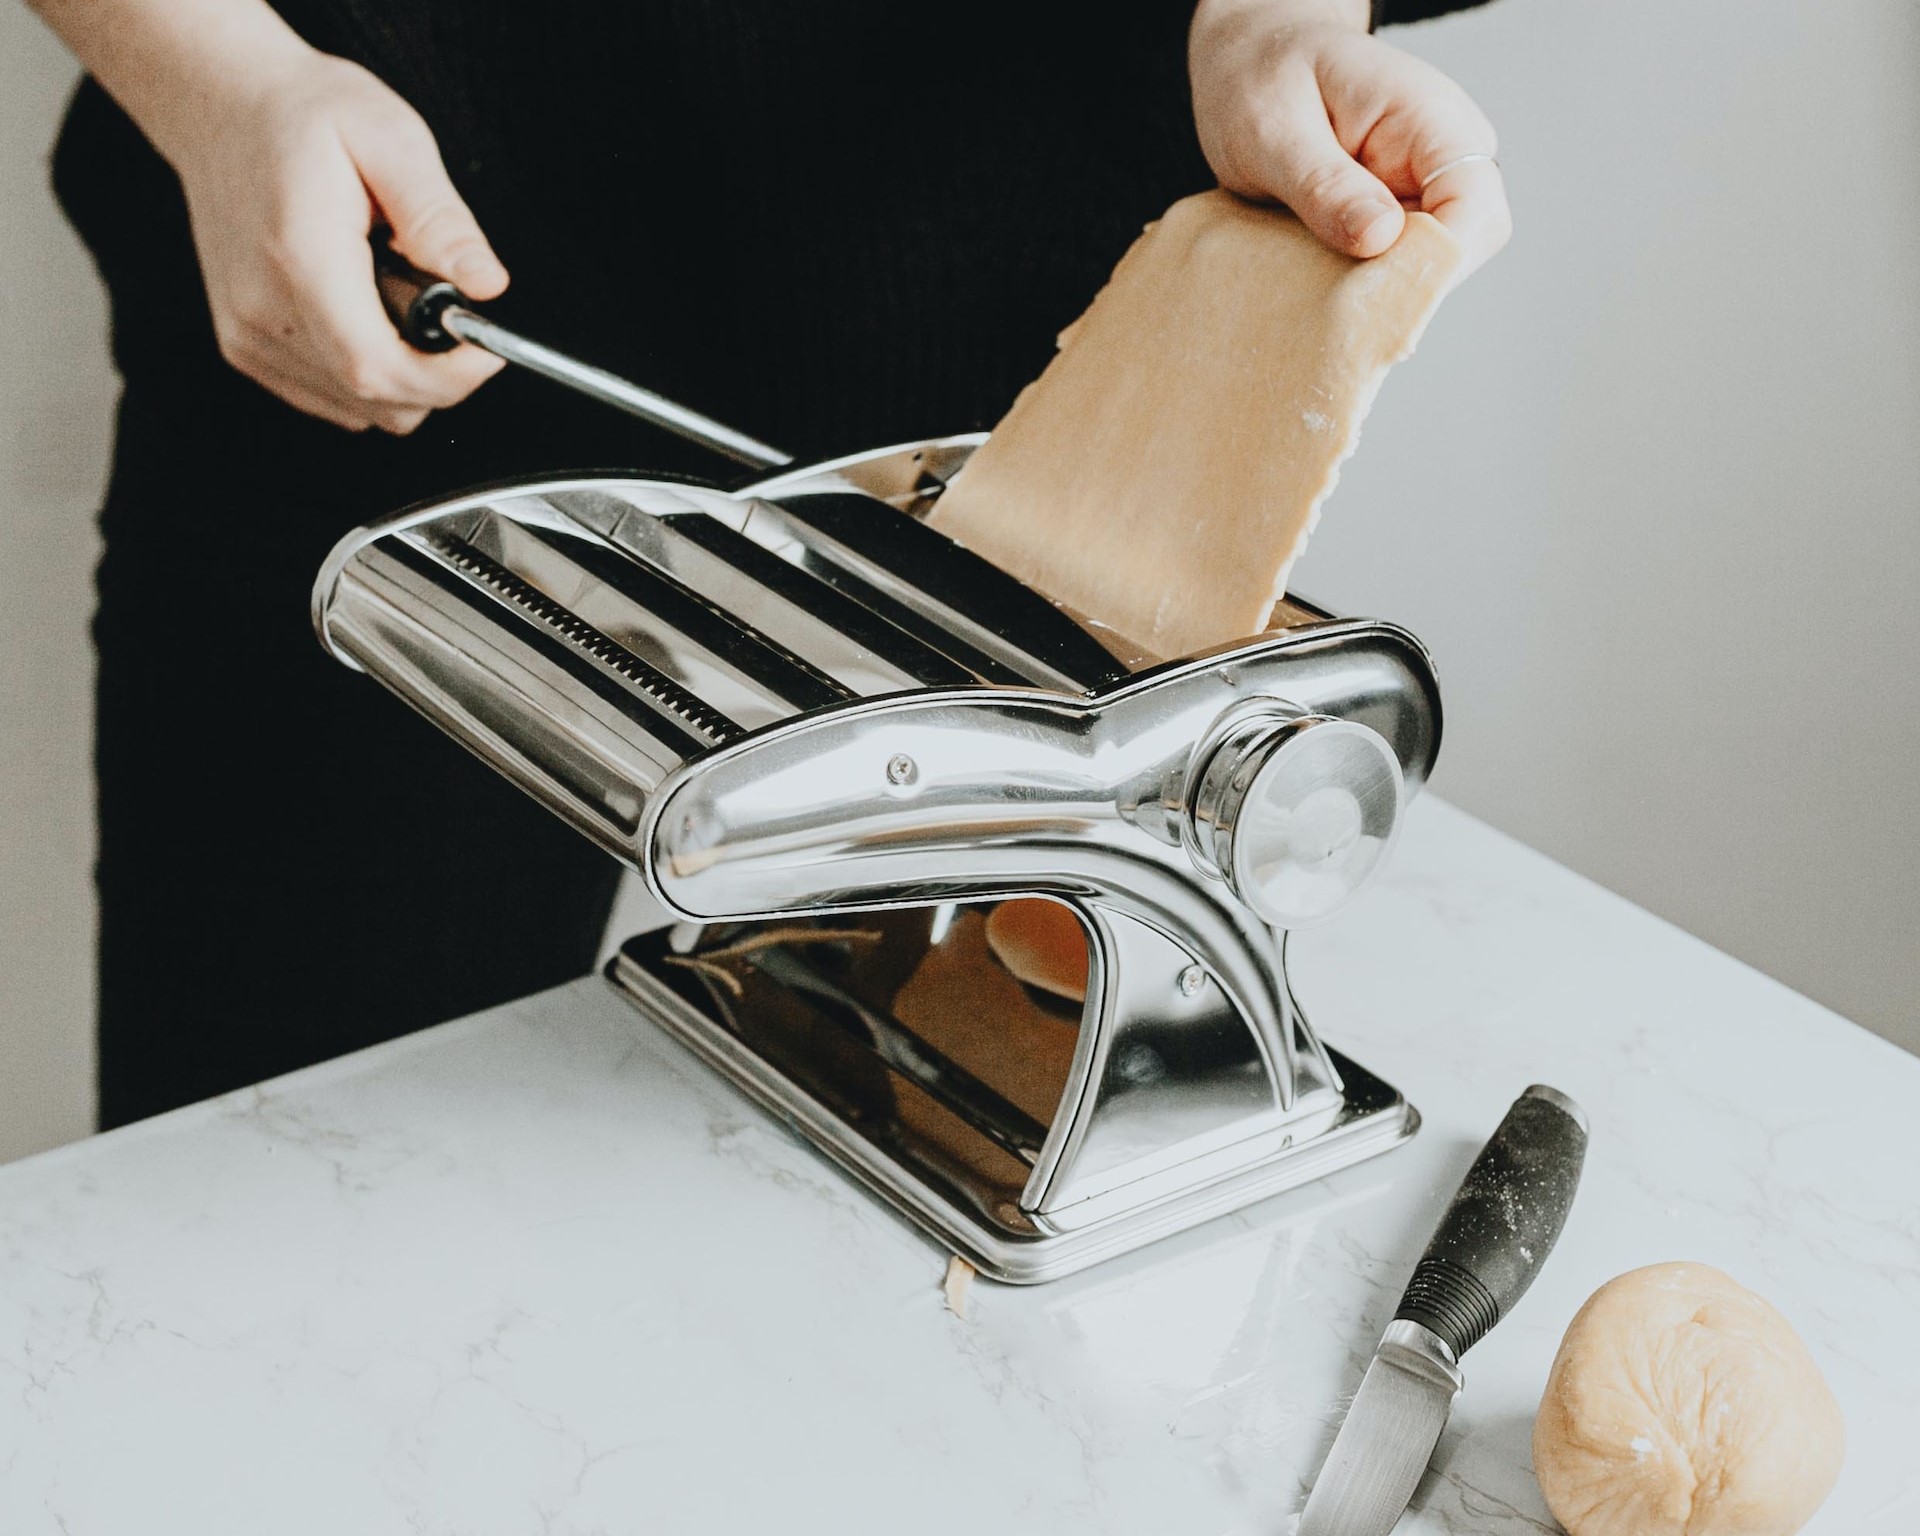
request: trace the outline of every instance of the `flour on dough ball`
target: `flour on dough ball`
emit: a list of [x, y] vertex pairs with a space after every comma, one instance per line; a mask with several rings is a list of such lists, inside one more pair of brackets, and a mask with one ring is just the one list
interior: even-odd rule
[[1571, 1536], [1790, 1536], [1804, 1525], [1833, 1487], [1844, 1454], [1844, 1426], [1838, 1406], [1804, 1343], [1775, 1308], [1714, 1268], [1671, 1262], [1629, 1272], [1602, 1286], [1574, 1318], [1554, 1363], [1534, 1431], [1534, 1465], [1548, 1505]]

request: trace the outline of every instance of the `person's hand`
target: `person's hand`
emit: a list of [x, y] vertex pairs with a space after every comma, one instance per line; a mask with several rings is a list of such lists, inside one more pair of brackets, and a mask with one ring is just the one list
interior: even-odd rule
[[1328, 246], [1355, 257], [1373, 257], [1394, 244], [1404, 224], [1404, 207], [1420, 207], [1444, 223], [1465, 250], [1461, 277], [1495, 254], [1510, 238], [1511, 219], [1498, 166], [1494, 129], [1469, 96], [1445, 74], [1367, 33], [1367, 0], [1202, 0], [1191, 28], [1189, 57], [1196, 121], [1202, 147], [1222, 186], [1243, 196], [1285, 204]]
[[500, 368], [499, 360], [473, 346], [427, 356], [402, 340], [384, 311], [374, 281], [369, 235], [377, 222], [391, 227], [393, 247], [417, 267], [450, 280], [476, 298], [493, 298], [506, 287], [508, 275], [448, 178], [429, 127], [409, 105], [368, 71], [298, 43], [200, 90], [190, 113], [175, 114], [158, 141], [181, 178], [221, 353], [235, 368], [299, 409], [352, 430], [413, 431], [431, 410], [457, 404]]

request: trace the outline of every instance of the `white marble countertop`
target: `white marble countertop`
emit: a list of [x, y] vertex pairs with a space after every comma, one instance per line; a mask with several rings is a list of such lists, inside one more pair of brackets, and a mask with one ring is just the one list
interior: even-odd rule
[[1444, 806], [1418, 804], [1392, 870], [1351, 915], [1295, 942], [1301, 1001], [1332, 1041], [1412, 1095], [1427, 1124], [1410, 1146], [1128, 1258], [1035, 1290], [975, 1284], [964, 1319], [942, 1305], [942, 1255], [689, 1058], [594, 979], [0, 1170], [0, 1531], [26, 1533], [549, 1533], [789, 1530], [1038, 1533], [1284, 1532], [1440, 1206], [1516, 1091], [1537, 1078], [1572, 1091], [1595, 1122], [1586, 1177], [1565, 1238], [1527, 1299], [1466, 1361], [1467, 1390], [1401, 1531], [1487, 1536], [1554, 1530], [1530, 1472], [1530, 1421], [1559, 1334], [1585, 1295], [1620, 1270], [1675, 1257], [1714, 1263], [1769, 1297], [1802, 1329], [1846, 1410], [1851, 1448], [1842, 1482], [1809, 1531], [1857, 1536], [1920, 1532], [1920, 1062]]

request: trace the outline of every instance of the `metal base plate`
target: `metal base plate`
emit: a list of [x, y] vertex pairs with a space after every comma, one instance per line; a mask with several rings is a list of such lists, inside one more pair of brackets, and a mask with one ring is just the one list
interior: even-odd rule
[[1065, 1230], [1019, 1207], [1026, 1168], [1011, 1152], [926, 1108], [905, 1112], [914, 1091], [871, 1054], [849, 1046], [844, 1027], [811, 995], [767, 982], [759, 993], [737, 994], [674, 955], [664, 930], [629, 939], [606, 968], [609, 981], [637, 1008], [950, 1250], [993, 1279], [1022, 1284], [1055, 1279], [1389, 1150], [1415, 1134], [1420, 1115], [1395, 1088], [1337, 1052], [1330, 1053], [1345, 1085], [1345, 1105], [1313, 1135], [1275, 1149], [1268, 1137], [1249, 1161], [1196, 1185]]

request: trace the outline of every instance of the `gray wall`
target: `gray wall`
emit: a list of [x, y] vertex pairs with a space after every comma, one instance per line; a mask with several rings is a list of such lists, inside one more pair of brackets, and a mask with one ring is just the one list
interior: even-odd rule
[[1909, 777], [1920, 759], [1920, 9], [1909, 0], [1510, 1], [1402, 36], [1475, 92], [1499, 127], [1518, 231], [1510, 249], [1444, 305], [1417, 356], [1391, 377], [1296, 582], [1324, 602], [1401, 618], [1437, 651], [1450, 710], [1439, 792], [1557, 858], [1908, 1047], [1920, 1049], [1920, 805]]
[[[1513, 1], [1400, 35], [1470, 85], [1500, 125], [1520, 230], [1510, 252], [1448, 302], [1415, 360], [1392, 377], [1298, 579], [1320, 601], [1410, 622], [1439, 654], [1451, 715], [1439, 791], [1521, 838], [1903, 1043], [1920, 1048], [1920, 961], [1908, 932], [1920, 899], [1920, 812], [1902, 779], [1920, 744], [1920, 373], [1920, 11], [1908, 0]], [[111, 397], [98, 296], [44, 190], [42, 156], [70, 70], [23, 10], [0, 3], [0, 655], [0, 1158], [81, 1133], [88, 1121], [87, 577]]]
[[114, 385], [104, 352], [104, 303], [77, 241], [60, 220], [46, 189], [45, 152], [74, 72], [62, 51], [22, 6], [0, 0], [0, 1159], [71, 1138], [90, 1127], [93, 1109], [90, 1025], [92, 947], [89, 621], [92, 605], [93, 521], [106, 459]]

